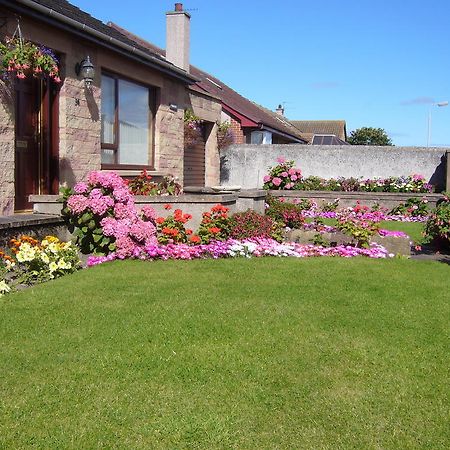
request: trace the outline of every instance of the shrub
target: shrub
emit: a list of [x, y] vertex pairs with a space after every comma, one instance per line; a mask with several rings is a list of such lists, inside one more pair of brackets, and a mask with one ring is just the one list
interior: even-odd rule
[[231, 223], [230, 237], [236, 239], [246, 239], [258, 237], [267, 238], [273, 238], [277, 240], [281, 240], [281, 231], [279, 225], [270, 217], [266, 215], [261, 215], [251, 209], [245, 212], [235, 214], [232, 216]]
[[183, 214], [182, 210], [176, 209], [173, 214], [165, 218], [159, 216], [156, 220], [158, 232], [158, 242], [164, 244], [187, 243], [192, 233], [192, 229], [186, 229], [185, 224], [193, 217], [189, 214]]
[[353, 209], [349, 209], [343, 211], [337, 215], [337, 220], [338, 222], [336, 228], [343, 232], [356, 241], [357, 247], [365, 248], [369, 248], [370, 240], [379, 230], [379, 222], [376, 220], [372, 220], [365, 217], [366, 215], [363, 210], [360, 214]]
[[291, 228], [301, 228], [304, 223], [304, 215], [303, 211], [311, 208], [312, 204], [309, 200], [301, 200], [294, 204], [294, 203], [285, 202], [272, 196], [268, 196], [266, 200], [268, 207], [265, 213], [275, 221], [283, 224], [283, 226]]
[[294, 161], [287, 161], [283, 158], [278, 158], [277, 160], [278, 164], [276, 166], [269, 168], [269, 174], [265, 176], [263, 180], [264, 184], [263, 189], [293, 189], [297, 181], [297, 180], [301, 178], [301, 170], [294, 168], [293, 169]]
[[444, 193], [443, 198], [438, 201], [435, 209], [431, 213], [425, 226], [425, 238], [430, 242], [447, 247], [450, 245], [450, 193]]
[[172, 175], [165, 176], [160, 183], [152, 181], [152, 176], [148, 174], [146, 170], [143, 170], [140, 175], [130, 180], [125, 180], [126, 185], [127, 184], [130, 191], [133, 195], [179, 195], [182, 190], [180, 185]]
[[231, 224], [228, 215], [229, 208], [223, 206], [223, 205], [218, 204], [211, 208], [211, 211], [203, 213], [201, 222], [198, 231], [198, 236], [202, 244], [207, 244], [212, 241], [221, 241], [225, 240], [229, 237]]
[[428, 201], [424, 198], [409, 198], [406, 202], [401, 204], [394, 208], [388, 213], [391, 215], [400, 215], [410, 217], [422, 217], [428, 215]]
[[76, 241], [82, 253], [107, 254], [115, 251], [119, 258], [125, 258], [139, 253], [147, 243], [156, 242], [155, 210], [148, 206], [143, 207], [139, 213], [135, 206], [133, 197], [123, 179], [114, 173], [102, 172], [90, 172], [87, 183], [78, 183], [73, 190], [64, 190], [64, 204], [62, 212], [70, 231], [75, 233]]

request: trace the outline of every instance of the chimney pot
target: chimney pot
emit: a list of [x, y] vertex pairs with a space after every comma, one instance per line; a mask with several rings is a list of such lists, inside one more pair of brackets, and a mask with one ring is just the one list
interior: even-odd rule
[[182, 11], [183, 11], [183, 4], [181, 3], [175, 3], [175, 11], [179, 12]]
[[279, 104], [278, 108], [275, 110], [277, 114], [282, 115], [280, 116], [284, 116], [284, 106], [283, 108], [282, 104]]

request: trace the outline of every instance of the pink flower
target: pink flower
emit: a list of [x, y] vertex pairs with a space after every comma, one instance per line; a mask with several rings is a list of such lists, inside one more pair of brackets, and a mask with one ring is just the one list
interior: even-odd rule
[[296, 181], [298, 178], [295, 174], [293, 176], [292, 174], [290, 178], [291, 180], [292, 181]]
[[271, 176], [269, 175], [265, 175], [263, 179], [264, 183], [269, 182], [271, 180]]
[[285, 178], [288, 177], [288, 172], [285, 171], [281, 173], [281, 176]]
[[83, 194], [87, 192], [88, 188], [88, 186], [87, 184], [83, 182], [78, 182], [74, 187], [74, 189], [75, 193], [79, 194]]
[[278, 156], [277, 161], [279, 164], [284, 164], [286, 161], [284, 157], [279, 157]]
[[274, 179], [273, 177], [272, 183], [276, 186], [281, 186], [279, 185], [283, 182], [282, 181], [280, 178], [276, 177]]

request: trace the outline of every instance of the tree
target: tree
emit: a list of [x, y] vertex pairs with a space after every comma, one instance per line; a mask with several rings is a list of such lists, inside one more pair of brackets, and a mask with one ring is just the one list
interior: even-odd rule
[[358, 129], [351, 132], [350, 136], [346, 141], [352, 145], [362, 145], [385, 146], [394, 146], [391, 140], [384, 129], [380, 128], [367, 127], [363, 127]]

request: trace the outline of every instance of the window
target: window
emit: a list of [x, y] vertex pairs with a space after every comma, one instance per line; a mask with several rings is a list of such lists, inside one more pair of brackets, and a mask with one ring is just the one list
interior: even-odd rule
[[252, 131], [251, 134], [251, 144], [255, 144], [259, 145], [264, 144], [272, 144], [272, 133], [267, 131]]
[[102, 152], [101, 161], [103, 166], [144, 166], [149, 167], [153, 166], [153, 131], [155, 95], [154, 90], [142, 85], [110, 75], [103, 74], [101, 82], [101, 142]]

